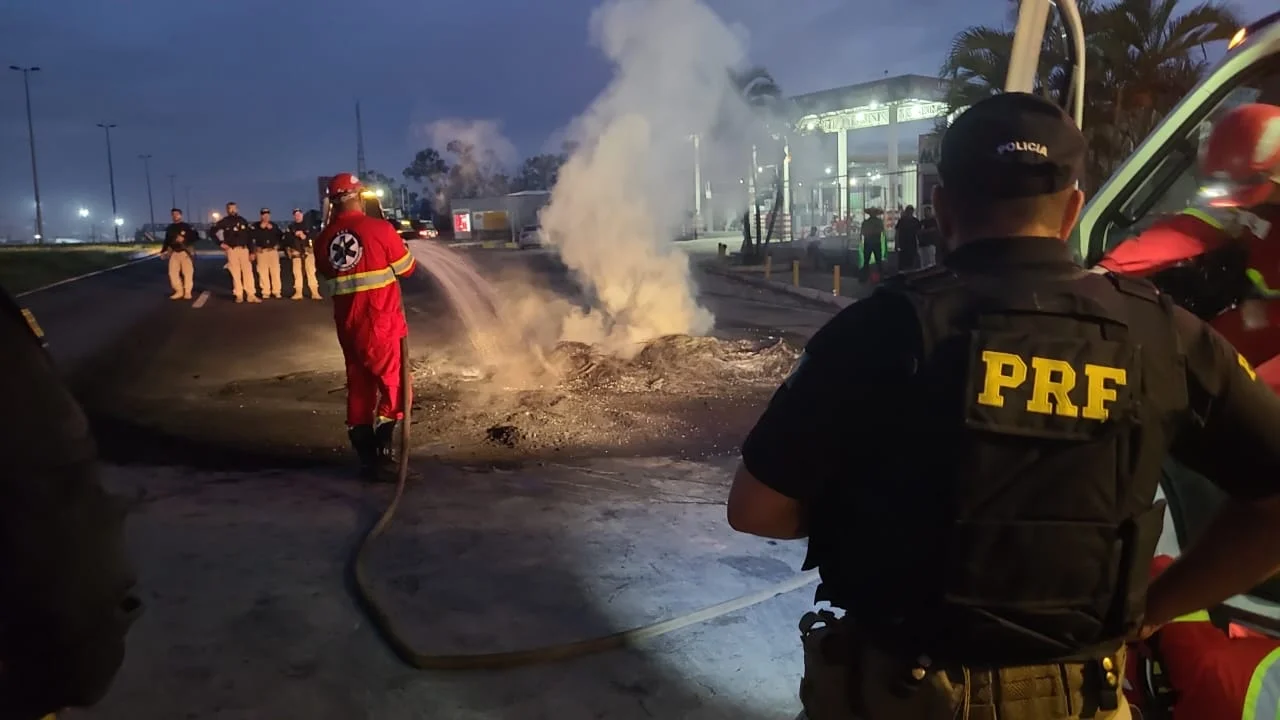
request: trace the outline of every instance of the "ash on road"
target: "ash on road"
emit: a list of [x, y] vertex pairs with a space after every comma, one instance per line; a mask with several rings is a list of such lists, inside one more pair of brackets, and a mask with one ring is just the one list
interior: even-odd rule
[[[653, 340], [628, 360], [616, 359], [582, 344], [562, 343], [527, 362], [544, 370], [537, 383], [509, 387], [470, 357], [470, 341], [430, 279], [414, 277], [405, 283], [410, 333], [410, 360], [414, 378], [413, 431], [415, 454], [447, 461], [503, 463], [609, 455], [673, 455], [695, 457], [732, 451], [797, 357], [797, 346], [828, 317], [830, 311], [781, 300], [712, 276], [704, 277], [704, 298], [721, 320], [712, 338], [674, 336]], [[252, 306], [213, 302], [199, 309], [177, 306], [187, 315], [155, 344], [130, 338], [111, 355], [113, 366], [96, 371], [90, 401], [104, 431], [117, 439], [109, 444], [115, 459], [224, 467], [246, 458], [255, 464], [268, 457], [290, 462], [346, 458], [344, 377], [341, 355], [332, 330], [328, 304], [279, 300]], [[494, 273], [505, 263], [525, 263], [539, 272], [546, 286], [564, 285], [563, 269], [518, 253], [476, 254]], [[745, 321], [767, 307], [766, 326]]]

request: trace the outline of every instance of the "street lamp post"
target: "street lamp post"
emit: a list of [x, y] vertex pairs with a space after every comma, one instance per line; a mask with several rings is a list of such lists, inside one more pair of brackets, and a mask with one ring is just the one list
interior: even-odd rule
[[142, 154], [138, 157], [143, 161], [148, 195], [150, 219], [150, 224], [155, 225], [154, 198], [152, 188], [151, 177], [149, 167], [149, 160], [153, 157], [149, 154]]
[[37, 168], [36, 152], [29, 83], [30, 74], [40, 70], [39, 66], [24, 67], [15, 65], [9, 67], [13, 71], [21, 72], [23, 76], [29, 136], [33, 186], [36, 216], [35, 221], [35, 239], [41, 243], [45, 242], [43, 227], [42, 206], [40, 197]]
[[114, 180], [114, 172], [112, 152], [110, 137], [110, 129], [115, 128], [116, 124], [104, 123], [100, 123], [96, 125], [104, 130], [105, 134], [109, 174], [110, 190], [115, 241], [120, 243], [120, 235], [119, 230], [120, 226]]
[[[90, 211], [86, 208], [82, 207], [78, 211], [78, 215], [82, 220], [87, 221], [90, 215]], [[91, 226], [87, 226], [88, 233], [87, 240], [92, 240], [92, 230]]]
[[[169, 174], [168, 176], [170, 184], [171, 194], [171, 207], [178, 207], [176, 196], [176, 174]], [[189, 204], [187, 208], [188, 212], [190, 209]]]

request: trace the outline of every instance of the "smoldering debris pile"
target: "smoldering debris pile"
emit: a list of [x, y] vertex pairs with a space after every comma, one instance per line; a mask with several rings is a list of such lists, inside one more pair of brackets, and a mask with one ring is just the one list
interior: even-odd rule
[[722, 393], [737, 385], [775, 384], [796, 360], [796, 352], [780, 340], [762, 344], [749, 341], [724, 341], [713, 338], [670, 335], [647, 343], [633, 358], [626, 360], [603, 353], [591, 346], [580, 343], [559, 343], [548, 359], [565, 389], [584, 394], [659, 392], [687, 394], [704, 392]]
[[628, 359], [586, 344], [561, 342], [542, 358], [543, 382], [537, 386], [503, 387], [500, 378], [442, 354], [415, 360], [415, 434], [421, 441], [452, 454], [470, 446], [522, 453], [588, 447], [622, 447], [649, 442], [673, 444], [721, 433], [737, 438], [795, 362], [799, 351], [781, 340], [753, 341], [671, 335], [651, 341]]

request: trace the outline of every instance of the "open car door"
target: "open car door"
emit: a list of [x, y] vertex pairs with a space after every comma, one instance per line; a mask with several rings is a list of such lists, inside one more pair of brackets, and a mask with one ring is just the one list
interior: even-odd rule
[[[1172, 111], [1088, 203], [1073, 238], [1080, 256], [1092, 264], [1108, 249], [1150, 227], [1159, 217], [1181, 211], [1197, 201], [1201, 187], [1195, 172], [1198, 147], [1215, 120], [1227, 110], [1240, 104], [1257, 102], [1280, 104], [1280, 12], [1238, 31], [1225, 57]], [[1161, 491], [1169, 506], [1158, 553], [1175, 555], [1198, 535], [1223, 500], [1223, 494], [1205, 478], [1169, 460], [1165, 465]], [[1229, 600], [1225, 609], [1237, 621], [1280, 637], [1280, 576], [1255, 589], [1252, 593]], [[1222, 284], [1207, 276], [1200, 285], [1206, 288], [1220, 288]]]

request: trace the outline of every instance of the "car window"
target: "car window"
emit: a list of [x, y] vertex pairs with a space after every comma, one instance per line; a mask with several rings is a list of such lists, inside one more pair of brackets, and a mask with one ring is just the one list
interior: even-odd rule
[[1149, 167], [1142, 170], [1143, 178], [1130, 195], [1111, 210], [1090, 239], [1091, 256], [1095, 257], [1125, 240], [1140, 234], [1163, 216], [1180, 212], [1197, 202], [1201, 184], [1196, 172], [1196, 158], [1200, 145], [1218, 118], [1231, 109], [1245, 103], [1260, 102], [1280, 104], [1280, 57], [1273, 57], [1242, 75], [1234, 86], [1180, 138], [1176, 139]]

